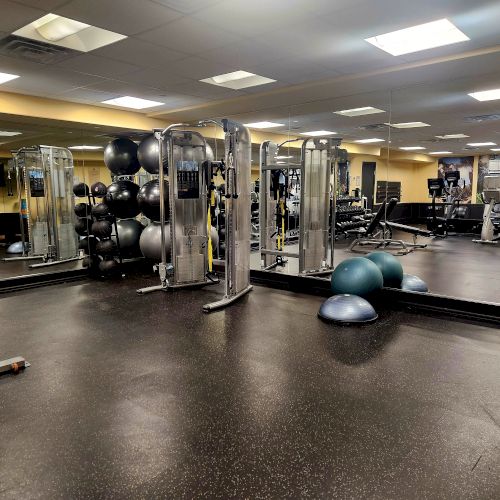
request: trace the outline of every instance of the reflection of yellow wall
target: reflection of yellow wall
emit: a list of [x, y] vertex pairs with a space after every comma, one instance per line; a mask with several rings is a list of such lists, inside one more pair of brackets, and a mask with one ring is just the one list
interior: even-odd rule
[[[19, 211], [19, 207], [17, 190], [16, 179], [12, 179], [12, 186], [13, 196], [8, 196], [8, 186], [0, 187], [0, 213], [13, 213]], [[7, 176], [8, 162], [9, 158], [7, 157], [0, 158], [0, 163], [4, 163], [5, 180]]]

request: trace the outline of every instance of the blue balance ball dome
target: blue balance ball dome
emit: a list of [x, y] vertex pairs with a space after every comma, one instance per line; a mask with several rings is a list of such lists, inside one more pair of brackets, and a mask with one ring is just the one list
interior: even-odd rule
[[332, 274], [331, 285], [334, 294], [349, 294], [363, 297], [369, 295], [383, 287], [383, 276], [378, 266], [370, 260], [363, 257], [356, 257], [345, 260], [338, 265]]
[[379, 268], [382, 274], [384, 281], [384, 286], [387, 287], [400, 288], [403, 278], [403, 267], [397, 258], [393, 255], [387, 252], [381, 251], [374, 251], [365, 257], [375, 263]]

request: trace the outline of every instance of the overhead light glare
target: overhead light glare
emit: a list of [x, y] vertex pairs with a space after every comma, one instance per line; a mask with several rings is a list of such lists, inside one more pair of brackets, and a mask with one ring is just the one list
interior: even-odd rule
[[276, 82], [276, 80], [265, 77], [241, 70], [214, 76], [209, 78], [201, 79], [200, 82], [237, 90]]
[[8, 137], [17, 136], [22, 134], [22, 132], [12, 131], [0, 131], [0, 136], [3, 137]]
[[425, 147], [417, 146], [408, 146], [406, 147], [401, 147], [399, 148], [400, 150], [409, 151], [425, 150], [426, 149]]
[[10, 74], [8, 73], [4, 73], [0, 72], [0, 84], [2, 84], [15, 79], [20, 77], [19, 76], [19, 75]]
[[431, 125], [424, 122], [422, 122], [416, 121], [418, 122], [414, 122], [390, 123], [385, 123], [385, 125], [387, 125], [393, 128], [404, 129], [427, 127]]
[[491, 151], [497, 152], [500, 151], [500, 148], [491, 148]]
[[372, 107], [359, 107], [361, 108], [356, 108], [338, 111], [336, 111], [333, 113], [343, 116], [354, 117], [368, 115], [372, 114], [385, 113], [385, 111]]
[[284, 124], [268, 121], [262, 121], [260, 122], [256, 122], [244, 124], [247, 127], [257, 129], [264, 129], [269, 128], [280, 127], [284, 126]]
[[484, 91], [469, 93], [468, 95], [478, 101], [483, 102], [488, 101], [499, 100], [500, 98], [500, 89], [494, 89], [492, 90]]
[[394, 56], [398, 56], [462, 42], [470, 40], [470, 38], [461, 31], [452, 23], [447, 19], [441, 19], [439, 20], [415, 26], [365, 39], [365, 41], [386, 52]]
[[457, 134], [454, 134], [438, 135], [435, 136], [436, 138], [445, 140], [452, 139], [457, 139], [468, 138], [469, 136], [465, 134], [461, 133]]
[[469, 143], [466, 145], [473, 147], [481, 147], [492, 146], [496, 146], [497, 144], [493, 142], [476, 142], [474, 143]]
[[356, 140], [355, 143], [362, 144], [366, 144], [384, 142], [385, 140], [383, 139], [375, 138], [372, 138], [368, 139], [364, 139]]
[[318, 131], [314, 131], [304, 132], [299, 135], [314, 137], [321, 136], [335, 135], [337, 132], [322, 130], [316, 130]]
[[454, 154], [450, 151], [437, 151], [433, 152], [429, 152], [430, 155], [437, 155]]
[[101, 103], [117, 106], [124, 107], [134, 109], [143, 109], [163, 105], [164, 103], [133, 97], [127, 96], [120, 97], [104, 101]]
[[279, 160], [287, 159], [291, 159], [294, 157], [292, 156], [276, 156], [276, 159]]
[[102, 149], [102, 146], [88, 145], [77, 145], [73, 146], [69, 146], [68, 149], [73, 150], [98, 150]]
[[90, 27], [90, 25], [71, 19], [53, 14], [49, 14], [33, 23], [38, 33], [46, 40], [52, 42], [57, 42], [67, 37], [75, 34], [85, 29]]

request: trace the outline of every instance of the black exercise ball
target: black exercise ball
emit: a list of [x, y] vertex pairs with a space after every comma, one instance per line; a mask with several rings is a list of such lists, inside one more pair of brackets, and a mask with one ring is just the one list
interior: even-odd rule
[[[140, 164], [148, 173], [155, 174], [159, 174], [159, 143], [152, 133], [140, 142], [138, 149], [138, 159]], [[166, 148], [164, 148], [163, 155], [163, 160], [164, 172], [167, 174], [168, 164]]]
[[[159, 180], [152, 180], [143, 185], [140, 189], [137, 198], [140, 211], [147, 217], [153, 221], [160, 221], [160, 185]], [[165, 220], [169, 220], [169, 184], [166, 179], [164, 182], [164, 196]]]
[[116, 253], [117, 248], [115, 242], [111, 239], [104, 239], [106, 240], [99, 241], [96, 245], [96, 252], [100, 255], [110, 255]]
[[113, 228], [111, 222], [104, 220], [100, 220], [93, 223], [91, 227], [91, 233], [100, 238], [106, 238], [111, 236]]
[[96, 245], [96, 240], [93, 236], [90, 236], [82, 238], [79, 241], [78, 247], [79, 249], [84, 251], [85, 254], [93, 253], [95, 249]]
[[113, 183], [108, 186], [105, 201], [108, 206], [111, 213], [119, 218], [132, 218], [138, 215], [140, 211], [138, 204], [137, 197], [139, 190], [139, 186], [131, 181], [125, 180], [121, 180]]
[[92, 184], [90, 188], [91, 194], [97, 198], [101, 198], [105, 196], [107, 191], [107, 188], [105, 184], [101, 182], [97, 182], [93, 184]]
[[89, 192], [89, 186], [82, 182], [78, 182], [80, 183], [75, 183], [73, 187], [73, 192], [75, 196], [79, 197], [83, 197], [88, 196]]
[[90, 215], [91, 213], [91, 207], [89, 204], [85, 203], [79, 203], [74, 206], [74, 213], [75, 213], [77, 217], [86, 217]]
[[105, 259], [107, 260], [102, 260], [99, 264], [99, 270], [104, 273], [107, 274], [115, 274], [119, 272], [119, 263], [114, 259]]
[[141, 255], [139, 243], [143, 227], [140, 222], [134, 219], [126, 219], [117, 221], [118, 238], [117, 242], [119, 244], [122, 255], [128, 257], [136, 257]]
[[116, 175], [133, 175], [139, 171], [140, 167], [137, 155], [138, 147], [133, 141], [127, 138], [119, 138], [109, 142], [104, 151], [104, 161], [109, 170]]
[[95, 205], [92, 207], [92, 215], [97, 218], [103, 218], [110, 214], [109, 207], [104, 203], [100, 203]]
[[87, 236], [88, 234], [89, 228], [90, 228], [92, 224], [92, 220], [87, 218], [78, 218], [75, 222], [75, 232], [81, 236]]

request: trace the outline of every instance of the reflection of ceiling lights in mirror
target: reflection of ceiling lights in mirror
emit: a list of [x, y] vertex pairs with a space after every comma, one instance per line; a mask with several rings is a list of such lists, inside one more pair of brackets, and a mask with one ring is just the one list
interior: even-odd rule
[[241, 70], [214, 76], [209, 78], [201, 79], [200, 82], [206, 83], [236, 90], [272, 83], [276, 81], [272, 79]]
[[276, 156], [276, 159], [281, 160], [286, 159], [290, 159], [294, 157], [292, 156]]
[[498, 100], [500, 99], [500, 89], [494, 89], [492, 90], [484, 91], [469, 93], [468, 95], [473, 98], [481, 102], [487, 101]]
[[279, 127], [284, 126], [284, 124], [267, 121], [263, 121], [261, 122], [256, 122], [244, 124], [244, 126], [251, 128], [257, 129], [261, 129]]
[[436, 151], [434, 152], [429, 152], [430, 155], [439, 155], [450, 154], [454, 154], [450, 151]]
[[0, 72], [0, 84], [2, 84], [15, 79], [20, 77], [19, 76], [19, 75], [10, 74], [8, 73], [4, 73]]
[[412, 53], [465, 41], [471, 40], [446, 18], [435, 21], [388, 33], [365, 39], [369, 43], [382, 50], [394, 56]]
[[476, 142], [474, 143], [469, 143], [466, 145], [473, 147], [477, 147], [492, 146], [496, 146], [496, 143], [492, 142]]
[[126, 38], [126, 36], [93, 26], [68, 18], [67, 18], [50, 13], [12, 33], [18, 36], [67, 48], [83, 52], [88, 52], [105, 46]]
[[391, 126], [393, 128], [404, 129], [415, 128], [426, 127], [430, 126], [430, 125], [424, 122], [420, 122], [416, 121], [418, 122], [412, 122], [392, 123], [386, 123], [385, 125]]
[[3, 137], [10, 137], [17, 136], [22, 134], [22, 132], [10, 131], [0, 131], [0, 136]]
[[337, 134], [337, 132], [328, 131], [324, 130], [316, 130], [318, 131], [314, 131], [304, 132], [299, 135], [315, 137], [318, 136], [324, 136]]
[[400, 150], [409, 151], [423, 150], [427, 149], [425, 147], [417, 146], [408, 146], [406, 147], [401, 147], [399, 148]]
[[467, 138], [470, 136], [460, 133], [458, 134], [435, 135], [436, 138], [445, 140], [452, 139], [458, 139]]
[[359, 108], [355, 108], [346, 110], [337, 111], [333, 113], [344, 116], [353, 117], [368, 115], [372, 114], [385, 113], [385, 111], [372, 107], [363, 107]]
[[362, 139], [354, 141], [356, 143], [362, 144], [366, 144], [375, 143], [384, 142], [384, 139], [372, 138], [368, 139]]
[[491, 148], [491, 151], [497, 152], [500, 151], [500, 148]]
[[118, 106], [135, 109], [143, 109], [163, 105], [164, 103], [149, 100], [128, 96], [124, 96], [112, 99], [104, 101], [101, 103], [111, 105]]
[[103, 148], [102, 146], [84, 145], [78, 145], [74, 146], [69, 146], [68, 149], [73, 150], [99, 150]]

